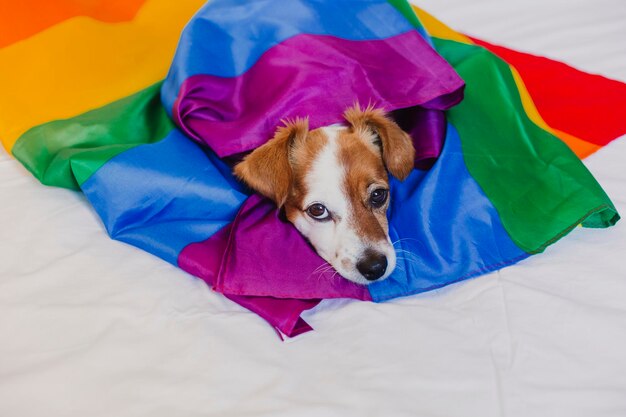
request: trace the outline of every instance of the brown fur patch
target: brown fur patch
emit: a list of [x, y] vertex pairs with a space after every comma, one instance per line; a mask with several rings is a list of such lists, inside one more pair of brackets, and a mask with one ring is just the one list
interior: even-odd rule
[[284, 207], [288, 219], [293, 222], [294, 216], [304, 210], [303, 201], [308, 191], [305, 178], [320, 151], [326, 146], [328, 139], [320, 128], [309, 132], [307, 120], [298, 119], [278, 129], [272, 139], [252, 152], [240, 163], [235, 168], [235, 175], [246, 183], [254, 190], [271, 199], [280, 207]]
[[[338, 161], [345, 170], [344, 189], [350, 200], [352, 227], [367, 240], [374, 242], [386, 239], [388, 230], [386, 212], [388, 201], [383, 207], [375, 208], [368, 203], [372, 183], [388, 188], [387, 170], [400, 179], [406, 178], [413, 167], [415, 152], [410, 137], [381, 110], [370, 107], [362, 110], [358, 104], [344, 112], [344, 117], [351, 125], [338, 134]], [[308, 192], [306, 177], [318, 155], [329, 141], [322, 129], [308, 131], [308, 119], [297, 119], [278, 129], [272, 139], [254, 151], [235, 167], [235, 174], [252, 188], [272, 200], [280, 207], [284, 206], [287, 217], [291, 222], [304, 210], [303, 201]], [[376, 134], [382, 143], [382, 155], [375, 143], [377, 139]]]
[[380, 154], [374, 146], [369, 142], [370, 138], [367, 132], [352, 129], [341, 133], [338, 138], [338, 145], [339, 161], [345, 168], [344, 188], [349, 198], [349, 204], [352, 210], [351, 220], [351, 226], [356, 230], [358, 234], [371, 242], [386, 240], [388, 229], [386, 213], [388, 203], [379, 208], [375, 208], [370, 205], [369, 200], [372, 183], [388, 189], [388, 177]]
[[344, 112], [344, 117], [352, 126], [356, 132], [369, 129], [375, 132], [380, 137], [382, 144], [382, 156], [386, 167], [389, 172], [398, 179], [403, 180], [408, 176], [414, 166], [415, 152], [412, 141], [409, 135], [405, 132], [380, 109], [376, 109], [371, 106], [363, 109], [357, 104]]
[[289, 158], [292, 171], [292, 183], [289, 195], [285, 204], [285, 211], [288, 219], [293, 222], [296, 214], [301, 212], [305, 209], [303, 201], [309, 191], [306, 182], [306, 177], [318, 155], [327, 144], [329, 140], [320, 128], [315, 130], [310, 131], [305, 140], [292, 147]]
[[263, 145], [245, 157], [234, 169], [235, 175], [250, 186], [254, 190], [271, 199], [280, 207], [284, 204], [290, 193], [293, 175], [289, 157], [292, 148], [297, 148], [299, 144], [305, 142], [308, 132], [308, 119], [298, 119], [286, 122], [284, 127], [278, 128], [273, 138]]

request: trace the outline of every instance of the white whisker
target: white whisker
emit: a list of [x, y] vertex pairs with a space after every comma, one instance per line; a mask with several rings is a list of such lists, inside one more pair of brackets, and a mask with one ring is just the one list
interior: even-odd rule
[[418, 259], [414, 259], [401, 257], [399, 257], [396, 259], [407, 262], [408, 263], [412, 263], [418, 265], [419, 265], [419, 263]]
[[391, 243], [392, 245], [392, 246], [403, 241], [406, 241], [411, 240], [420, 243], [419, 240], [412, 238], [401, 238], [403, 239], [399, 239]]

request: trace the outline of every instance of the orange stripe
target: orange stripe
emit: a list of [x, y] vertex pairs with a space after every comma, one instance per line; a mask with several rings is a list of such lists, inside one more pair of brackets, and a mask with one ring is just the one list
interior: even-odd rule
[[146, 0], [25, 0], [13, 1], [9, 0], [0, 2], [0, 48], [7, 46], [18, 41], [22, 40], [63, 21], [78, 16], [85, 16], [104, 22], [112, 23], [132, 20]]
[[600, 149], [602, 146], [590, 143], [565, 132], [559, 130], [554, 128], [551, 128], [553, 134], [560, 138], [564, 142], [568, 145], [573, 152], [581, 159], [583, 159]]

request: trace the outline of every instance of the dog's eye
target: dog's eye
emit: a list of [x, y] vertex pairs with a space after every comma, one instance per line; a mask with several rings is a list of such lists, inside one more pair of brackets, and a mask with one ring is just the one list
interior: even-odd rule
[[370, 194], [370, 203], [373, 207], [378, 208], [383, 206], [387, 200], [388, 196], [388, 190], [381, 188], [379, 188], [375, 190]]
[[319, 203], [314, 203], [306, 209], [307, 214], [311, 217], [316, 220], [327, 220], [330, 218], [330, 214], [325, 206]]

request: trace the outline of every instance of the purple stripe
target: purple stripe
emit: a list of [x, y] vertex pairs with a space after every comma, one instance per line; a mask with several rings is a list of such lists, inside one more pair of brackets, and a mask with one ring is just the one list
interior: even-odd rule
[[[303, 311], [313, 308], [322, 300], [318, 299], [281, 298], [269, 297], [257, 297], [244, 294], [235, 294], [223, 293], [227, 298], [231, 300], [264, 318], [273, 327], [289, 337], [293, 337], [313, 329], [300, 317]], [[222, 262], [222, 255], [226, 250], [232, 226], [228, 225], [205, 241], [191, 244], [187, 246], [182, 250], [178, 259], [178, 265], [185, 271], [200, 278], [213, 288]]]
[[[215, 286], [219, 274], [225, 274], [221, 271], [224, 254], [240, 251], [240, 247], [226, 249], [234, 242], [231, 238], [232, 223], [206, 240], [188, 245], [182, 250], [178, 259], [178, 265], [184, 270], [201, 279], [214, 289], [221, 292], [231, 300], [263, 317], [273, 327], [289, 337], [293, 337], [313, 329], [300, 317], [303, 311], [313, 308], [321, 301], [320, 297], [308, 299], [300, 295], [297, 286], [302, 281], [295, 280], [292, 284], [297, 287], [291, 289], [293, 298], [277, 298], [273, 296], [257, 296], [253, 294], [266, 293], [263, 287], [268, 281], [272, 283], [271, 288], [281, 284], [284, 275], [274, 275], [276, 271], [267, 272], [259, 270], [258, 266], [249, 262], [243, 265], [243, 274], [239, 275], [241, 268], [237, 268], [225, 277], [220, 277], [220, 282], [232, 280], [235, 287], [240, 279], [249, 280], [246, 286], [238, 291], [230, 291], [229, 286]], [[326, 274], [317, 285], [317, 294], [324, 294], [325, 281], [334, 282], [337, 278], [329, 281], [330, 275]], [[352, 284], [341, 279], [340, 287], [348, 289], [343, 296], [350, 297], [354, 292], [349, 290]], [[311, 249], [307, 248], [304, 253], [305, 257], [318, 263], [323, 261], [317, 259]], [[356, 297], [370, 300], [369, 291], [366, 296]], [[302, 239], [299, 235], [292, 235], [291, 239]], [[292, 234], [297, 232], [285, 229], [287, 233]], [[244, 245], [244, 250], [250, 246]], [[272, 265], [280, 264], [272, 262]], [[250, 238], [243, 241], [248, 242]]]
[[430, 169], [434, 164], [442, 152], [446, 131], [446, 119], [444, 111], [419, 107], [413, 107], [394, 111], [392, 115], [394, 119], [400, 126], [405, 131], [412, 137], [415, 150], [415, 167], [423, 170]]
[[[300, 317], [302, 312], [312, 308], [322, 300], [318, 299], [283, 298], [251, 296], [247, 294], [235, 294], [224, 292], [226, 297], [259, 315], [283, 334], [292, 337], [313, 329]], [[190, 244], [181, 251], [178, 261], [179, 266], [184, 270], [202, 279], [210, 286], [215, 289], [215, 283], [221, 266], [223, 254], [227, 251], [232, 225], [228, 225], [222, 229], [210, 238], [204, 241]], [[258, 275], [254, 275], [252, 282], [258, 281]]]
[[311, 129], [342, 121], [342, 112], [357, 101], [364, 104], [371, 103], [388, 111], [421, 105], [431, 109], [443, 110], [459, 102], [462, 97], [463, 81], [456, 73], [424, 40], [416, 30], [390, 38], [372, 41], [350, 41], [329, 36], [311, 35], [298, 35], [275, 46], [264, 54], [250, 70], [240, 76], [228, 78], [205, 75], [196, 75], [189, 78], [182, 85], [173, 110], [174, 119], [189, 136], [208, 145], [222, 158], [254, 149], [266, 142], [283, 119], [309, 116]]
[[313, 330], [300, 316], [303, 312], [316, 306], [322, 300], [292, 299], [280, 299], [269, 297], [236, 296], [225, 294], [227, 298], [252, 311], [264, 319], [277, 330], [289, 337], [294, 337], [300, 334]]
[[[215, 289], [224, 293], [242, 295], [267, 296], [282, 298], [316, 299], [321, 298], [352, 298], [364, 300], [372, 300], [367, 287], [350, 282], [330, 271], [322, 272], [326, 263], [312, 248], [292, 225], [281, 218], [275, 204], [255, 194], [248, 198], [239, 211], [232, 225], [228, 243], [215, 284]], [[258, 263], [260, 258], [269, 262]]]
[[[181, 268], [204, 280], [217, 291], [232, 296], [267, 296], [277, 299], [298, 299], [309, 300], [325, 298], [351, 298], [363, 300], [372, 300], [367, 287], [350, 282], [329, 271], [323, 272], [326, 268], [317, 268], [327, 264], [310, 246], [291, 224], [280, 218], [275, 205], [268, 200], [256, 195], [249, 197], [240, 210], [234, 222], [207, 240], [189, 245], [181, 252], [178, 261]], [[268, 262], [258, 262], [259, 259], [272, 260]], [[276, 253], [285, 255], [277, 258]]]

